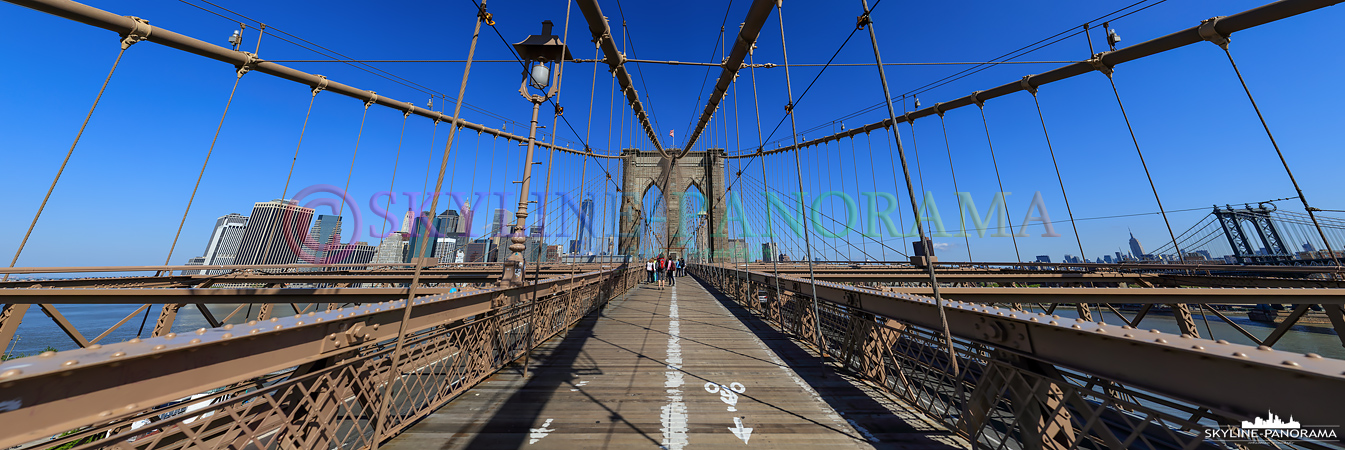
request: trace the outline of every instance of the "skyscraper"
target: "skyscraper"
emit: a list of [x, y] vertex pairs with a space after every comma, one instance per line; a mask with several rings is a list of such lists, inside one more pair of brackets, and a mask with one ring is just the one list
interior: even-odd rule
[[331, 215], [318, 215], [308, 235], [310, 239], [305, 246], [305, 254], [309, 255], [312, 261], [326, 263], [323, 259], [331, 245], [340, 242], [341, 216]]
[[278, 199], [272, 201], [255, 203], [252, 213], [246, 224], [234, 263], [241, 265], [276, 264], [292, 264], [299, 261], [299, 251], [307, 238], [306, 231], [313, 214], [313, 209], [300, 206], [294, 201], [289, 199]]
[[570, 251], [573, 253], [585, 253], [591, 250], [591, 242], [593, 234], [593, 223], [594, 201], [590, 198], [581, 201], [580, 210], [580, 215], [576, 232], [577, 233], [578, 249]]
[[364, 269], [365, 265], [370, 263], [374, 256], [375, 252], [375, 248], [366, 242], [361, 241], [353, 243], [344, 243], [336, 242], [327, 246], [324, 262], [328, 264], [351, 264], [352, 266], [343, 269]]
[[1145, 253], [1142, 246], [1138, 240], [1133, 236], [1133, 231], [1130, 234], [1129, 244], [1131, 251], [1132, 255], [1135, 259], [1140, 260], [1146, 259], [1145, 257]]
[[[462, 236], [464, 229], [464, 224], [460, 215], [457, 211], [449, 209], [444, 211], [436, 217], [434, 224], [434, 231], [437, 233], [435, 238], [450, 238], [454, 240], [455, 247], [445, 250], [450, 258], [460, 249], [465, 246], [465, 240]], [[436, 246], [436, 251], [432, 256], [438, 257], [442, 256]], [[452, 262], [451, 259], [447, 262]]]
[[773, 243], [762, 243], [762, 256], [761, 260], [764, 262], [770, 262], [776, 259], [779, 254], [778, 247]]
[[438, 259], [440, 263], [451, 263], [455, 262], [457, 245], [456, 239], [447, 237], [437, 237], [435, 241], [434, 251], [432, 256]]
[[544, 250], [542, 246], [543, 226], [534, 226], [530, 228], [530, 232], [526, 242], [525, 261], [532, 262], [537, 262], [542, 260]]
[[[185, 265], [197, 265], [195, 266], [203, 265], [206, 258], [201, 256], [197, 256], [189, 259]], [[193, 275], [200, 274], [204, 271], [200, 270], [184, 270], [180, 273], [183, 275]]]
[[508, 224], [505, 220], [506, 210], [502, 209], [495, 209], [492, 218], [491, 226], [487, 231], [484, 237], [490, 241], [490, 246], [494, 251], [496, 255], [494, 261], [505, 261], [510, 255], [508, 248], [510, 243], [506, 236], [512, 231], [505, 228]]
[[[203, 256], [203, 265], [229, 265], [233, 264], [249, 217], [234, 213], [219, 217], [217, 221]], [[209, 271], [206, 273], [217, 273], [223, 271]]]
[[412, 225], [413, 212], [409, 210], [405, 214], [402, 223], [400, 231], [404, 233], [410, 233]]
[[421, 257], [432, 257], [434, 248], [434, 237], [432, 232], [426, 228], [430, 223], [430, 212], [424, 210], [413, 222], [412, 231], [409, 236], [409, 245], [404, 262], [412, 262], [412, 258]]
[[393, 232], [383, 239], [376, 249], [372, 261], [375, 264], [387, 264], [404, 262], [404, 248], [408, 233], [400, 232]]

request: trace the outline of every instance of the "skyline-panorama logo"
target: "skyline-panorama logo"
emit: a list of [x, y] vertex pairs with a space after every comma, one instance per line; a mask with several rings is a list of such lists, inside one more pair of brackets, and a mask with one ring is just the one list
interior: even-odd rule
[[1205, 429], [1204, 434], [1206, 439], [1230, 442], [1254, 442], [1309, 440], [1338, 440], [1337, 429], [1340, 425], [1310, 425], [1304, 426], [1290, 415], [1287, 421], [1274, 413], [1268, 410], [1265, 418], [1255, 416], [1252, 421], [1241, 421], [1241, 427], [1235, 427], [1231, 426]]

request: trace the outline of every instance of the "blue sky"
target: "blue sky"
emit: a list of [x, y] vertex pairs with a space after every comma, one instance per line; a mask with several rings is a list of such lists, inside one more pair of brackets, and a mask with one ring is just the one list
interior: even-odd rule
[[[127, 52], [22, 256], [19, 266], [137, 265], [163, 263], [234, 80], [233, 67], [151, 43], [140, 43]], [[1116, 83], [1167, 210], [1291, 197], [1295, 194], [1221, 50], [1204, 42], [1117, 67]], [[0, 159], [6, 212], [0, 220], [0, 255], [12, 256], [119, 48], [113, 33], [9, 4], [0, 4], [0, 40], [13, 67], [0, 73], [8, 92], [0, 101]], [[1321, 209], [1345, 209], [1335, 185], [1341, 166], [1341, 59], [1333, 58], [1332, 31], [1345, 11], [1330, 7], [1233, 35], [1232, 51], [1308, 197]], [[306, 87], [255, 72], [243, 78], [171, 261], [178, 264], [202, 252], [215, 218], [280, 196], [310, 96]], [[400, 112], [371, 107], [361, 131], [362, 104], [356, 100], [324, 92], [316, 98], [289, 192], [314, 184], [344, 185], [359, 136], [350, 191], [371, 224], [367, 200], [377, 191], [422, 191], [428, 166], [436, 175], [448, 130], [416, 116], [404, 123]], [[885, 62], [985, 61], [1124, 7], [1125, 2], [1028, 2], [883, 2], [873, 13]], [[1076, 218], [1091, 218], [1158, 211], [1105, 76], [1094, 73], [1041, 87], [1040, 100]], [[322, 3], [228, 2], [226, 7], [333, 50], [358, 59], [464, 59], [475, 15], [471, 2], [337, 2]], [[989, 101], [985, 109], [1012, 221], [1019, 224], [1034, 193], [1040, 190], [1060, 238], [1018, 238], [1022, 256], [1078, 254], [1030, 94], [1020, 93]], [[601, 2], [615, 27], [628, 23], [634, 59], [719, 61], [714, 46], [727, 5], [717, 2]], [[903, 182], [893, 176], [890, 143], [882, 132], [801, 152], [805, 191], [886, 191], [898, 195], [907, 228], [911, 219]], [[558, 140], [574, 148], [584, 139], [598, 152], [649, 145], [614, 103], [605, 67], [571, 63], [560, 99], [570, 123], [585, 136], [592, 108], [592, 136], [582, 139], [560, 123]], [[679, 144], [697, 117], [718, 71], [700, 67], [645, 64], [634, 70], [636, 85], [662, 136], [675, 129]], [[806, 139], [841, 130], [833, 121], [882, 102], [876, 71], [871, 66], [829, 67], [794, 111]], [[785, 2], [784, 23], [791, 64], [823, 63], [853, 29], [859, 3]], [[464, 133], [454, 145], [445, 191], [511, 191], [523, 165], [520, 146]], [[525, 135], [530, 105], [516, 94], [520, 74], [513, 63], [479, 63], [472, 68], [463, 118]], [[973, 107], [948, 112], [946, 124], [960, 191], [970, 192], [982, 212], [998, 189], [980, 116]], [[1166, 1], [1114, 22], [1125, 46], [1197, 25], [1201, 19], [1245, 11], [1260, 1]], [[94, 1], [91, 6], [148, 19], [152, 24], [223, 46], [237, 24], [182, 2]], [[925, 190], [932, 192], [945, 222], [956, 224], [957, 204], [938, 118], [925, 118], [899, 130], [912, 164], [918, 148]], [[1168, 238], [1159, 216], [1078, 221], [1085, 252], [1093, 258], [1125, 246], [1128, 228], [1151, 249]], [[548, 18], [564, 31], [565, 2], [491, 2], [498, 30], [510, 42], [519, 42]], [[728, 128], [717, 128], [714, 144], [733, 152], [758, 145], [749, 75], [746, 71], [726, 102]], [[917, 95], [925, 106], [1050, 70], [1061, 64], [1000, 65]], [[423, 105], [430, 94], [340, 63], [288, 63], [382, 95]], [[439, 92], [456, 95], [463, 65], [453, 63], [383, 63], [376, 67]], [[786, 100], [783, 68], [755, 70], [761, 121], [768, 134], [781, 119]], [[602, 190], [603, 173], [574, 155], [555, 158], [551, 191]], [[894, 93], [909, 92], [966, 66], [897, 66], [886, 70]], [[1088, 43], [1078, 35], [1024, 56], [1020, 60], [1054, 61], [1087, 59]], [[972, 238], [970, 244], [976, 260], [1013, 260], [1013, 243], [1007, 238]], [[792, 154], [765, 158], [772, 188], [797, 191]], [[781, 63], [780, 24], [774, 13], [760, 36], [755, 61]], [[762, 230], [760, 167], [757, 160], [744, 172], [749, 221]], [[264, 59], [324, 59], [309, 51], [266, 35], [259, 52]], [[572, 53], [580, 59], [594, 56], [581, 15], [575, 7], [570, 18]], [[870, 63], [874, 55], [862, 31], [836, 56], [837, 63]], [[491, 30], [478, 42], [477, 59], [510, 59], [507, 47]], [[815, 244], [825, 255], [848, 245], [880, 257], [880, 247], [853, 236]], [[819, 67], [795, 67], [791, 73], [796, 97], [817, 74]], [[1169, 214], [1178, 233], [1199, 220], [1207, 211]], [[740, 0], [727, 9], [730, 40], [749, 4]], [[847, 128], [875, 122], [886, 116], [880, 108], [843, 120]], [[949, 237], [946, 250], [965, 259], [966, 243]], [[256, 27], [248, 26], [244, 49], [256, 46]], [[822, 213], [841, 214], [844, 205], [824, 202]], [[540, 165], [533, 186], [540, 191], [547, 165]], [[788, 121], [769, 140], [789, 138]], [[1281, 209], [1301, 210], [1294, 200], [1279, 202]], [[1094, 46], [1104, 47], [1101, 31], [1094, 30]]]

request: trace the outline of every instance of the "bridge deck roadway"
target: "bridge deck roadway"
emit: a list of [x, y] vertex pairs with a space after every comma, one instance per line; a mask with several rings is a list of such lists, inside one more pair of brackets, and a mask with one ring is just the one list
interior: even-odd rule
[[521, 364], [508, 367], [380, 447], [389, 450], [480, 448], [811, 448], [905, 448], [928, 449], [966, 448], [948, 432], [911, 409], [820, 363], [818, 359], [732, 302], [713, 295], [691, 278], [679, 278], [677, 288], [639, 287], [533, 352], [529, 377], [523, 377]]

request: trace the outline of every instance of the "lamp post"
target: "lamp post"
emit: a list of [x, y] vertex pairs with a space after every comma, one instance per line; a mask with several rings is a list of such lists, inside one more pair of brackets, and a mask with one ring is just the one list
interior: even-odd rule
[[503, 267], [504, 273], [499, 283], [499, 287], [515, 287], [523, 285], [524, 254], [527, 238], [524, 233], [526, 222], [532, 164], [538, 117], [540, 105], [558, 93], [563, 61], [570, 59], [570, 54], [560, 37], [550, 33], [553, 25], [550, 20], [542, 22], [542, 31], [540, 35], [531, 35], [523, 41], [513, 45], [524, 63], [524, 71], [519, 93], [533, 104], [532, 112], [518, 205], [508, 248], [511, 252]]

